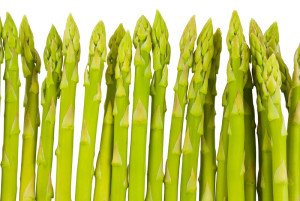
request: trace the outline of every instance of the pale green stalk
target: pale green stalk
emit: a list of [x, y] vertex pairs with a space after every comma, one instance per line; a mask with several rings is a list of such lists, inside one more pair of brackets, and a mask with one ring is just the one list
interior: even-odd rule
[[199, 184], [200, 188], [200, 201], [214, 201], [215, 197], [215, 175], [217, 167], [216, 164], [215, 138], [215, 113], [216, 115], [215, 106], [215, 96], [217, 95], [216, 86], [217, 76], [219, 68], [220, 60], [220, 55], [222, 47], [222, 41], [221, 30], [217, 29], [213, 36], [214, 48], [214, 52], [211, 65], [211, 70], [210, 75], [208, 79], [208, 86], [207, 93], [205, 97], [204, 106], [204, 133], [201, 138], [201, 155]]
[[122, 24], [120, 24], [109, 41], [109, 45], [110, 51], [107, 57], [107, 62], [108, 66], [106, 72], [106, 81], [107, 87], [106, 98], [104, 106], [104, 118], [103, 120], [102, 131], [100, 149], [97, 160], [95, 172], [95, 182], [94, 197], [94, 201], [109, 201], [110, 197], [111, 185], [111, 177], [112, 167], [111, 165], [113, 149], [114, 129], [113, 109], [116, 90], [115, 70], [117, 59], [119, 46], [122, 39], [124, 37], [125, 31]]
[[126, 192], [128, 185], [127, 157], [128, 128], [129, 126], [129, 86], [131, 82], [131, 72], [132, 48], [132, 42], [131, 37], [129, 31], [127, 31], [122, 39], [118, 49], [118, 55], [115, 70], [116, 88], [116, 92], [113, 112], [114, 118], [114, 135], [112, 165], [111, 197], [111, 201], [126, 201]]
[[178, 193], [178, 186], [179, 170], [181, 151], [182, 131], [185, 111], [185, 107], [187, 102], [187, 94], [188, 82], [189, 68], [191, 68], [193, 63], [193, 57], [194, 43], [196, 39], [196, 30], [195, 15], [189, 21], [185, 28], [180, 40], [180, 56], [177, 68], [177, 75], [176, 82], [174, 88], [175, 93], [173, 106], [172, 117], [169, 140], [168, 153], [164, 182], [165, 187], [164, 196], [164, 201], [177, 201]]
[[228, 200], [233, 201], [245, 201], [244, 181], [245, 165], [244, 166], [245, 159], [244, 148], [245, 136], [244, 113], [244, 107], [243, 103], [245, 80], [247, 77], [247, 72], [249, 68], [249, 64], [250, 52], [244, 38], [241, 22], [236, 11], [233, 11], [227, 38], [227, 44], [230, 57], [229, 64], [227, 70], [228, 94], [228, 104], [230, 115], [229, 114], [228, 149], [227, 173], [228, 195]]
[[104, 62], [106, 61], [106, 56], [107, 52], [106, 45], [106, 35], [104, 23], [101, 20], [95, 27], [92, 33], [90, 41], [89, 52], [88, 64], [85, 70], [84, 77], [85, 94], [84, 103], [83, 119], [81, 137], [79, 151], [78, 163], [77, 170], [76, 189], [75, 196], [75, 201], [91, 201], [92, 183], [94, 170], [93, 161], [94, 163], [95, 146], [95, 142], [96, 138], [98, 117], [99, 111], [99, 107], [101, 100], [101, 84], [104, 66]]
[[5, 97], [4, 120], [4, 135], [2, 151], [2, 160], [1, 164], [2, 168], [1, 195], [1, 201], [16, 201], [17, 185], [18, 159], [18, 146], [20, 129], [19, 128], [19, 89], [20, 85], [18, 60], [18, 56], [21, 50], [20, 43], [16, 26], [12, 18], [8, 12], [6, 15], [6, 20], [3, 27], [2, 36], [4, 47], [5, 57], [5, 70], [4, 74], [5, 86]]
[[136, 49], [134, 60], [135, 70], [135, 76], [133, 98], [132, 127], [131, 134], [131, 138], [129, 170], [129, 201], [135, 201], [144, 200], [145, 177], [146, 165], [146, 152], [147, 130], [148, 113], [148, 109], [150, 90], [150, 81], [152, 77], [151, 66], [151, 59], [150, 52], [152, 48], [151, 30], [151, 26], [148, 21], [144, 16], [141, 16], [138, 21], [136, 25], [133, 37], [133, 43]]
[[219, 143], [219, 147], [217, 155], [217, 159], [218, 163], [217, 170], [216, 191], [216, 201], [224, 201], [228, 200], [227, 178], [227, 168], [228, 148], [228, 133], [229, 119], [228, 98], [228, 89], [227, 84], [226, 86], [223, 93], [222, 100], [223, 112], [223, 116], [221, 130]]
[[300, 60], [300, 45], [296, 51], [294, 57], [294, 70], [292, 84], [292, 88], [290, 97], [289, 118], [288, 125], [287, 148], [287, 169], [288, 173], [289, 191], [289, 201], [299, 201], [300, 199], [300, 160], [300, 84], [299, 80]]
[[187, 124], [186, 131], [183, 148], [182, 170], [181, 174], [181, 178], [180, 201], [196, 201], [197, 183], [197, 174], [199, 155], [200, 139], [204, 132], [204, 108], [205, 97], [207, 93], [208, 87], [208, 82], [210, 75], [211, 70], [212, 60], [214, 53], [213, 26], [210, 18], [203, 28], [197, 39], [197, 47], [194, 54], [194, 64], [193, 68], [195, 69], [193, 77], [189, 87], [188, 95], [187, 97], [189, 101], [187, 111]]
[[273, 201], [272, 175], [271, 171], [272, 167], [272, 150], [270, 138], [270, 134], [267, 116], [267, 102], [265, 98], [262, 93], [263, 88], [261, 82], [262, 84], [259, 74], [264, 70], [267, 59], [266, 49], [263, 40], [263, 36], [261, 31], [259, 27], [256, 22], [252, 19], [250, 23], [250, 41], [252, 57], [252, 64], [253, 78], [257, 93], [257, 101], [258, 121], [258, 125], [257, 132], [258, 136], [259, 154], [259, 170], [257, 186], [258, 190], [258, 194], [259, 200], [264, 201]]
[[[0, 16], [0, 69], [1, 71], [1, 65], [3, 62], [4, 56], [4, 52], [2, 38], [2, 28], [3, 30], [1, 18]], [[0, 83], [0, 101], [1, 99], [1, 81]], [[1, 76], [1, 72], [0, 71], [0, 76]], [[0, 108], [1, 110], [1, 106]]]
[[169, 34], [165, 23], [159, 11], [156, 11], [156, 15], [154, 21], [152, 33], [153, 53], [153, 66], [154, 72], [151, 85], [152, 104], [151, 109], [151, 122], [150, 133], [149, 154], [147, 195], [146, 198], [147, 201], [154, 201], [152, 200], [161, 201], [162, 199], [162, 187], [164, 175], [163, 170], [163, 150], [164, 128], [164, 121], [166, 109], [166, 102], [165, 97], [166, 89], [168, 82], [168, 71], [167, 64], [169, 64], [170, 58], [171, 49], [168, 40]]
[[36, 75], [40, 72], [40, 68], [41, 62], [39, 56], [34, 46], [34, 42], [33, 35], [27, 20], [26, 16], [24, 16], [20, 28], [19, 35], [21, 43], [21, 53], [23, 74], [26, 80], [25, 93], [24, 101], [23, 105], [25, 109], [24, 120], [23, 138], [21, 170], [19, 200], [21, 201], [26, 200], [35, 200], [35, 173], [36, 157], [37, 135], [37, 129], [40, 124], [39, 105], [39, 90], [38, 75]]
[[288, 182], [287, 167], [286, 144], [286, 140], [287, 132], [285, 127], [285, 123], [282, 115], [281, 106], [280, 88], [281, 86], [281, 73], [279, 69], [279, 65], [274, 54], [269, 57], [267, 61], [266, 66], [261, 73], [262, 86], [265, 90], [263, 91], [263, 95], [267, 97], [268, 116], [268, 120], [272, 145], [272, 166], [273, 188], [273, 193], [274, 201], [288, 201]]
[[44, 50], [44, 58], [45, 68], [47, 72], [47, 75], [42, 85], [41, 94], [41, 103], [43, 107], [42, 123], [41, 128], [41, 133], [37, 159], [38, 170], [37, 171], [36, 197], [37, 201], [50, 201], [54, 196], [53, 187], [51, 179], [51, 175], [53, 155], [53, 146], [55, 130], [55, 116], [57, 103], [57, 99], [59, 98], [60, 91], [59, 87], [61, 79], [61, 69], [63, 60], [62, 53], [62, 42], [60, 37], [57, 32], [56, 28], [52, 25], [46, 41], [46, 46]]
[[68, 18], [64, 34], [62, 51], [64, 56], [64, 63], [61, 82], [60, 86], [61, 92], [60, 111], [59, 124], [59, 133], [58, 144], [57, 148], [55, 152], [57, 157], [56, 182], [55, 201], [71, 201], [71, 189], [72, 167], [73, 145], [74, 123], [75, 101], [76, 90], [76, 86], [78, 82], [78, 64], [80, 57], [80, 45], [79, 40], [80, 38], [78, 29], [73, 18], [71, 13]]

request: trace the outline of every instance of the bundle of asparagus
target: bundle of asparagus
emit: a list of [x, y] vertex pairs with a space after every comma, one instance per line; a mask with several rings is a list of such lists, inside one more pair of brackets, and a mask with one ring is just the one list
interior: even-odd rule
[[[212, 19], [209, 19], [198, 36], [196, 50], [194, 44], [196, 40], [196, 24], [194, 15], [186, 26], [180, 40], [180, 56], [178, 64], [168, 150], [165, 172], [163, 167], [165, 116], [167, 104], [166, 91], [168, 83], [168, 67], [171, 51], [168, 27], [158, 10], [152, 28], [145, 16], [141, 16], [137, 22], [132, 39], [121, 23], [110, 39], [108, 44], [110, 51], [107, 56], [105, 27], [102, 20], [96, 25], [90, 38], [88, 64], [84, 73], [85, 94], [77, 172], [75, 197], [75, 201], [91, 201], [93, 175], [95, 176], [94, 201], [125, 201], [127, 188], [129, 187], [128, 200], [133, 201], [148, 200], [162, 201], [163, 194], [166, 201], [178, 201], [178, 183], [180, 177], [180, 201], [197, 201], [197, 175], [199, 175], [199, 201], [206, 201], [256, 201], [256, 190], [260, 201], [300, 201], [300, 155], [299, 142], [300, 106], [299, 83], [300, 45], [296, 51], [294, 58], [294, 72], [292, 80], [288, 68], [282, 58], [279, 43], [279, 30], [276, 22], [271, 25], [264, 34], [256, 22], [252, 19], [249, 27], [250, 50], [246, 42], [240, 19], [235, 10], [232, 15], [226, 41], [230, 57], [227, 66], [227, 84], [223, 93], [222, 104], [224, 109], [217, 157], [215, 151], [215, 125], [217, 87], [216, 80], [219, 68], [222, 45], [221, 29], [213, 33]], [[71, 201], [71, 188], [75, 101], [76, 87], [79, 80], [78, 67], [80, 56], [79, 31], [73, 17], [69, 15], [62, 41], [56, 29], [52, 26], [47, 38], [44, 54], [44, 62], [47, 75], [41, 87], [42, 123], [38, 152], [36, 157], [39, 120], [39, 90], [38, 75], [41, 63], [27, 18], [23, 18], [18, 36], [17, 27], [8, 13], [3, 28], [0, 18], [0, 65], [5, 58], [4, 80], [5, 84], [4, 133], [2, 156], [2, 170], [1, 201], [15, 201], [17, 196], [19, 120], [19, 89], [20, 85], [18, 55], [21, 54], [22, 68], [25, 80], [23, 143], [19, 195], [19, 200], [50, 201], [54, 196], [51, 176], [57, 100], [61, 94], [58, 145], [56, 150], [57, 162], [55, 200]], [[93, 165], [98, 127], [99, 108], [101, 100], [101, 82], [106, 58], [108, 65], [105, 76], [107, 88], [104, 109], [100, 148], [95, 169]], [[135, 70], [132, 117], [129, 116], [129, 104], [131, 77], [132, 43], [136, 49], [134, 60]], [[150, 95], [152, 95], [150, 125], [150, 135], [147, 178], [147, 191], [145, 196], [148, 108]], [[257, 133], [258, 148], [256, 148], [255, 127], [255, 115], [252, 90], [256, 87], [258, 120]], [[282, 90], [289, 115], [287, 131], [281, 107], [281, 95]], [[129, 169], [127, 161], [128, 132], [130, 117], [132, 121]], [[259, 166], [258, 176], [256, 184], [256, 164], [258, 160]], [[153, 75], [151, 71], [151, 49], [153, 56]], [[182, 129], [186, 130], [182, 149]], [[181, 150], [183, 154], [182, 167], [180, 167]], [[187, 104], [186, 129], [184, 118]], [[252, 72], [249, 68], [250, 57], [252, 62]], [[35, 170], [36, 162], [38, 167], [36, 179]], [[215, 191], [215, 174], [217, 170], [216, 189]], [[190, 68], [193, 74], [189, 80]], [[258, 159], [256, 162], [256, 150], [258, 150]]]

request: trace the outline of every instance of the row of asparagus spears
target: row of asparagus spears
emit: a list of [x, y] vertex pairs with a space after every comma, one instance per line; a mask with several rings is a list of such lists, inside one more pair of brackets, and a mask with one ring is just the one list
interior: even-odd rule
[[[168, 39], [169, 35], [166, 24], [158, 10], [153, 25], [143, 16], [138, 19], [132, 39], [121, 23], [110, 39], [108, 45], [110, 50], [107, 55], [105, 26], [101, 20], [95, 27], [92, 33], [89, 46], [88, 64], [84, 72], [85, 95], [81, 136], [77, 171], [75, 201], [91, 201], [91, 197], [93, 178], [95, 178], [93, 201], [125, 201], [128, 187], [128, 201], [159, 201], [163, 199], [167, 201], [178, 201], [181, 152], [182, 156], [180, 195], [180, 201], [195, 201], [197, 194], [197, 177], [199, 176], [199, 200], [204, 201], [256, 201], [256, 190], [260, 201], [299, 201], [300, 197], [300, 79], [299, 75], [300, 47], [296, 51], [294, 60], [295, 66], [292, 80], [280, 53], [278, 25], [275, 23], [263, 34], [256, 22], [251, 19], [249, 33], [250, 48], [247, 44], [237, 11], [233, 12], [226, 41], [230, 57], [227, 66], [227, 84], [223, 93], [222, 104], [224, 108], [218, 153], [215, 150], [215, 114], [216, 80], [219, 68], [222, 45], [222, 38], [220, 29], [213, 31], [212, 19], [209, 19], [197, 38], [195, 16], [191, 18], [185, 28], [180, 41], [180, 57], [178, 62], [167, 158], [164, 171], [163, 148], [165, 113], [167, 109], [165, 96], [168, 83], [168, 67], [171, 50]], [[19, 89], [20, 85], [18, 55], [21, 54], [22, 69], [25, 80], [24, 119], [22, 157], [19, 196], [19, 201], [49, 201], [55, 196], [55, 201], [71, 201], [71, 186], [75, 100], [76, 86], [78, 82], [78, 63], [80, 59], [80, 38], [77, 26], [72, 15], [68, 19], [62, 40], [53, 25], [47, 37], [43, 58], [47, 75], [40, 90], [38, 80], [41, 64], [41, 59], [34, 45], [33, 34], [25, 16], [18, 32], [12, 17], [8, 13], [3, 27], [0, 19], [0, 64], [5, 58], [5, 70], [4, 74], [5, 86], [4, 135], [2, 158], [2, 172], [1, 201], [16, 200], [17, 184], [19, 125]], [[100, 149], [95, 168], [93, 164], [101, 93], [101, 81], [106, 60], [107, 66], [105, 76], [107, 88], [102, 128]], [[133, 60], [135, 71], [132, 111], [132, 121], [129, 167], [127, 165], [129, 114], [129, 87], [131, 79], [132, 42], [136, 50]], [[56, 108], [58, 97], [60, 101], [58, 145], [55, 151], [57, 158], [56, 184], [54, 192], [51, 176], [55, 132]], [[146, 166], [147, 126], [150, 94], [152, 98], [151, 105], [150, 134], [148, 168]], [[280, 90], [284, 95], [289, 115], [287, 130], [282, 115]], [[256, 89], [258, 124], [256, 131], [255, 114], [252, 91], [254, 85]], [[259, 170], [256, 180], [256, 132], [257, 132]], [[146, 169], [148, 169], [146, 198], [144, 196]], [[38, 128], [41, 123], [41, 128], [39, 145], [37, 149]], [[40, 123], [39, 101], [43, 107], [42, 118]], [[186, 116], [186, 131], [182, 129]], [[189, 83], [190, 68], [193, 77]], [[198, 163], [200, 157], [200, 170], [198, 174]], [[252, 62], [252, 71], [248, 66]], [[151, 49], [153, 63], [151, 65]], [[184, 137], [182, 147], [182, 132]], [[37, 163], [37, 175], [35, 168]]]

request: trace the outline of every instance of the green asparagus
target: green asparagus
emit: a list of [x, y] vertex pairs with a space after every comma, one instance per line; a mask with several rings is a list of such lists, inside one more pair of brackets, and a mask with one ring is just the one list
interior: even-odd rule
[[169, 34], [165, 22], [162, 17], [158, 10], [156, 14], [154, 21], [152, 33], [153, 51], [153, 64], [154, 72], [152, 80], [151, 89], [152, 100], [151, 113], [151, 123], [150, 134], [149, 153], [148, 176], [148, 183], [146, 200], [149, 201], [155, 200], [160, 201], [162, 200], [162, 185], [164, 176], [163, 171], [163, 149], [164, 127], [164, 120], [166, 109], [165, 96], [167, 84], [168, 72], [167, 64], [169, 64], [170, 58], [171, 49], [168, 40]]
[[78, 64], [80, 57], [80, 53], [79, 32], [71, 13], [68, 18], [64, 34], [62, 51], [64, 56], [64, 63], [61, 82], [60, 86], [61, 92], [60, 111], [59, 126], [59, 133], [58, 146], [55, 152], [57, 156], [57, 163], [55, 201], [71, 201], [71, 188], [72, 166], [73, 145], [74, 123], [75, 101], [76, 87], [78, 80]]
[[189, 68], [192, 67], [193, 61], [193, 57], [194, 43], [196, 39], [196, 30], [195, 15], [189, 21], [185, 28], [180, 40], [180, 56], [177, 68], [178, 72], [174, 89], [175, 93], [172, 116], [169, 141], [168, 152], [164, 181], [165, 185], [164, 200], [167, 201], [177, 201], [178, 191], [178, 186], [179, 170], [181, 150], [182, 133], [184, 116], [185, 112], [185, 108], [187, 101], [187, 92], [188, 82]]
[[231, 20], [227, 37], [227, 44], [230, 55], [229, 64], [227, 70], [228, 94], [228, 104], [230, 115], [229, 114], [228, 149], [227, 173], [228, 195], [228, 200], [233, 201], [245, 201], [244, 178], [245, 169], [244, 162], [245, 158], [244, 151], [244, 138], [245, 134], [244, 115], [244, 107], [243, 103], [245, 79], [247, 79], [247, 72], [249, 68], [249, 62], [250, 52], [244, 38], [242, 27], [239, 17], [236, 11], [234, 11]]
[[61, 79], [61, 69], [63, 60], [62, 53], [62, 41], [60, 37], [57, 32], [56, 28], [52, 25], [46, 41], [46, 46], [44, 50], [44, 58], [45, 68], [47, 72], [47, 76], [44, 81], [42, 85], [41, 96], [41, 103], [43, 107], [42, 123], [41, 128], [41, 134], [37, 158], [38, 171], [37, 172], [37, 178], [36, 191], [37, 201], [49, 201], [54, 197], [53, 187], [51, 179], [51, 175], [53, 154], [54, 129], [55, 123], [55, 117], [57, 102], [60, 92], [59, 86]]
[[281, 74], [281, 78], [282, 82], [281, 89], [285, 97], [287, 109], [289, 107], [288, 103], [290, 91], [292, 86], [292, 82], [287, 65], [286, 65], [281, 56], [280, 48], [279, 43], [279, 33], [278, 26], [276, 22], [274, 22], [268, 29], [265, 33], [264, 36], [264, 42], [267, 49], [266, 48], [267, 56], [269, 57], [274, 53], [279, 64]]
[[[190, 201], [196, 200], [196, 194], [197, 186], [196, 182], [199, 150], [201, 136], [204, 134], [204, 109], [205, 97], [207, 93], [208, 89], [208, 82], [210, 75], [212, 60], [214, 52], [213, 28], [211, 19], [209, 19], [203, 28], [197, 39], [197, 47], [194, 54], [194, 67], [195, 71], [191, 82], [189, 87], [188, 96], [189, 104], [188, 102], [187, 117], [187, 125], [183, 148], [183, 152], [181, 180], [180, 200], [185, 201], [192, 200]], [[209, 189], [209, 186], [205, 187]], [[200, 199], [204, 199], [203, 197]]]
[[131, 37], [129, 31], [127, 31], [122, 39], [118, 49], [118, 55], [115, 70], [116, 88], [116, 92], [113, 112], [114, 118], [114, 144], [112, 162], [112, 170], [111, 193], [111, 201], [126, 201], [126, 190], [128, 186], [127, 158], [127, 145], [128, 137], [129, 115], [129, 87], [131, 80], [131, 69], [130, 69], [132, 57], [132, 42]]
[[24, 16], [20, 27], [19, 36], [21, 43], [22, 67], [24, 76], [26, 80], [24, 103], [25, 112], [24, 117], [23, 143], [22, 152], [21, 174], [19, 199], [20, 201], [27, 200], [35, 200], [35, 167], [36, 157], [37, 135], [37, 130], [40, 123], [39, 116], [39, 91], [38, 74], [40, 70], [41, 63], [40, 58], [34, 46], [34, 42], [33, 35], [27, 20], [26, 16]]
[[252, 92], [253, 87], [252, 78], [249, 68], [248, 72], [247, 79], [244, 90], [244, 122], [245, 126], [247, 126], [245, 130], [245, 140], [244, 144], [245, 148], [245, 178], [244, 176], [245, 184], [245, 200], [248, 201], [255, 201], [256, 199], [256, 152], [255, 129], [255, 117]]
[[101, 84], [103, 71], [107, 53], [106, 46], [106, 35], [104, 23], [101, 20], [94, 29], [90, 40], [88, 64], [84, 74], [85, 97], [84, 104], [83, 118], [81, 138], [79, 152], [77, 172], [76, 186], [75, 201], [84, 201], [82, 200], [91, 201], [92, 182], [94, 170], [93, 163], [94, 159], [95, 147], [95, 142], [96, 138], [98, 117], [99, 111], [99, 107], [101, 100]]
[[294, 60], [294, 70], [292, 84], [292, 88], [290, 96], [289, 115], [288, 125], [287, 148], [288, 146], [287, 153], [287, 166], [289, 187], [289, 201], [300, 201], [300, 171], [299, 173], [300, 165], [300, 151], [299, 147], [300, 141], [299, 135], [300, 113], [300, 98], [299, 71], [300, 59], [299, 61], [300, 53], [300, 45], [295, 53]]
[[266, 66], [261, 73], [260, 78], [262, 80], [264, 88], [263, 94], [267, 97], [268, 105], [268, 121], [270, 129], [272, 145], [272, 165], [273, 187], [273, 193], [274, 201], [288, 201], [288, 185], [286, 157], [286, 140], [287, 132], [285, 127], [285, 123], [283, 119], [281, 108], [281, 100], [280, 93], [281, 81], [281, 77], [278, 63], [275, 54], [272, 54], [267, 61]]
[[104, 116], [102, 128], [102, 134], [101, 139], [100, 150], [98, 155], [95, 173], [95, 182], [94, 197], [94, 201], [108, 201], [110, 197], [111, 181], [111, 165], [113, 148], [114, 126], [113, 112], [114, 102], [116, 90], [116, 83], [114, 70], [117, 62], [118, 48], [123, 37], [124, 37], [125, 31], [122, 24], [120, 24], [110, 39], [109, 44], [110, 51], [108, 55], [107, 61], [108, 65], [106, 72], [106, 81], [107, 87], [106, 98], [104, 106]]
[[17, 184], [18, 156], [18, 145], [20, 129], [19, 128], [19, 92], [20, 82], [19, 75], [18, 56], [21, 50], [20, 43], [16, 26], [10, 14], [8, 12], [6, 15], [6, 20], [3, 27], [2, 36], [4, 46], [5, 58], [5, 70], [4, 74], [5, 86], [5, 100], [4, 123], [4, 133], [2, 159], [1, 165], [2, 169], [1, 200], [6, 201], [16, 200]]
[[132, 123], [131, 138], [130, 155], [129, 182], [130, 183], [129, 190], [129, 196], [128, 200], [131, 201], [144, 200], [145, 173], [146, 167], [146, 150], [147, 130], [148, 108], [150, 88], [150, 81], [152, 77], [151, 66], [151, 59], [150, 52], [152, 47], [151, 30], [151, 26], [148, 21], [144, 16], [141, 16], [138, 21], [136, 25], [133, 37], [133, 43], [136, 49], [134, 60], [135, 70], [135, 77], [133, 97], [133, 104]]
[[228, 98], [228, 87], [227, 84], [224, 90], [222, 98], [223, 112], [223, 116], [221, 130], [219, 143], [219, 147], [217, 155], [218, 166], [217, 169], [216, 193], [216, 201], [223, 201], [228, 200], [227, 178], [227, 170], [228, 150], [228, 137], [229, 119]]
[[218, 29], [213, 36], [214, 48], [214, 52], [211, 65], [211, 70], [210, 75], [208, 79], [208, 86], [207, 93], [205, 97], [204, 106], [204, 135], [201, 136], [201, 161], [199, 182], [200, 190], [200, 201], [213, 201], [215, 194], [215, 178], [216, 168], [215, 133], [215, 113], [216, 115], [215, 106], [215, 96], [217, 95], [216, 86], [216, 76], [218, 73], [220, 61], [220, 55], [222, 47], [222, 40], [221, 31], [222, 30]]
[[258, 136], [259, 154], [260, 155], [259, 160], [258, 188], [259, 200], [266, 201], [273, 200], [272, 175], [271, 168], [272, 170], [272, 150], [270, 136], [270, 132], [268, 124], [267, 113], [267, 101], [265, 97], [262, 93], [263, 87], [258, 75], [265, 67], [267, 59], [266, 49], [263, 40], [263, 36], [261, 31], [259, 27], [256, 22], [252, 19], [250, 23], [250, 41], [252, 56], [252, 66], [254, 82], [256, 88], [257, 94], [258, 125], [257, 132]]
[[[2, 38], [2, 28], [3, 30], [2, 25], [1, 16], [0, 18], [0, 69], [1, 71], [1, 65], [3, 62], [4, 56], [4, 52]], [[1, 99], [1, 81], [0, 83], [0, 101]], [[1, 76], [1, 72], [0, 71], [0, 76]]]

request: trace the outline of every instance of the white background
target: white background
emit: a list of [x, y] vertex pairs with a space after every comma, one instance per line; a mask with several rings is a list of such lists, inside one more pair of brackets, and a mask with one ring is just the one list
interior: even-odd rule
[[[87, 62], [89, 41], [92, 31], [99, 20], [104, 21], [106, 30], [107, 42], [120, 23], [123, 23], [125, 29], [129, 30], [132, 36], [136, 22], [141, 15], [144, 15], [152, 25], [154, 20], [156, 9], [159, 9], [167, 25], [169, 32], [169, 39], [171, 46], [171, 59], [169, 67], [169, 85], [166, 93], [168, 110], [166, 114], [165, 126], [164, 159], [166, 159], [170, 126], [171, 114], [174, 94], [172, 89], [175, 83], [177, 72], [177, 64], [179, 57], [179, 41], [184, 28], [192, 15], [196, 15], [197, 31], [198, 35], [206, 21], [211, 17], [213, 22], [214, 30], [220, 27], [222, 31], [223, 43], [223, 50], [221, 54], [221, 60], [219, 73], [217, 79], [217, 87], [218, 95], [216, 99], [216, 149], [218, 148], [222, 114], [221, 98], [226, 81], [226, 69], [228, 58], [228, 53], [226, 43], [226, 36], [232, 11], [237, 9], [243, 26], [245, 37], [248, 43], [249, 34], [248, 30], [250, 19], [254, 18], [260, 26], [263, 32], [275, 21], [278, 22], [280, 33], [280, 43], [282, 56], [289, 68], [291, 74], [293, 71], [293, 59], [294, 53], [300, 41], [300, 26], [299, 22], [300, 16], [299, 7], [296, 2], [270, 1], [265, 1], [261, 2], [256, 0], [246, 1], [172, 1], [153, 0], [143, 1], [136, 0], [126, 1], [116, 1], [112, 0], [98, 1], [78, 1], [74, 0], [66, 1], [59, 0], [43, 1], [23, 1], [3, 0], [0, 4], [0, 14], [3, 24], [5, 20], [5, 13], [10, 12], [18, 28], [24, 14], [26, 14], [34, 36], [36, 48], [42, 59], [43, 51], [46, 43], [46, 39], [52, 23], [55, 25], [62, 38], [68, 14], [72, 14], [78, 26], [80, 34], [81, 50], [81, 57], [79, 65], [79, 75], [80, 81], [77, 86], [75, 118], [72, 190], [72, 199], [75, 198], [76, 173], [79, 147], [84, 99], [83, 74]], [[20, 75], [22, 84], [20, 90], [20, 127], [21, 131], [19, 143], [19, 169], [18, 174], [20, 174], [22, 143], [22, 136], [24, 114], [24, 110], [22, 106], [24, 94], [25, 81], [21, 69], [21, 62], [19, 62], [20, 66]], [[103, 76], [102, 87], [102, 101], [99, 113], [98, 130], [96, 143], [95, 160], [98, 155], [103, 117], [103, 103], [105, 99], [106, 87], [104, 78]], [[4, 82], [1, 78], [1, 94], [3, 98], [1, 100], [0, 133], [3, 135], [4, 89]], [[56, 161], [56, 157], [54, 157], [52, 175], [54, 188], [55, 190]], [[42, 69], [39, 78], [40, 86], [46, 75], [42, 62]], [[56, 149], [58, 136], [58, 124], [56, 124], [56, 129], [54, 145]], [[285, 108], [285, 104], [282, 104], [283, 112], [287, 122], [287, 112]], [[133, 84], [131, 83], [130, 94], [131, 104], [132, 102]], [[4, 64], [2, 64], [1, 75], [3, 75], [4, 69]], [[0, 143], [2, 146], [3, 140], [3, 136], [0, 136]], [[56, 115], [59, 116], [59, 103]], [[134, 75], [134, 67], [132, 64], [132, 75]], [[129, 134], [129, 140], [128, 149], [130, 146], [130, 131]], [[254, 93], [254, 104], [257, 96]], [[134, 80], [134, 76], [132, 76], [132, 83]], [[136, 52], [133, 47], [133, 54]], [[40, 110], [42, 113], [42, 108], [40, 105]]]

